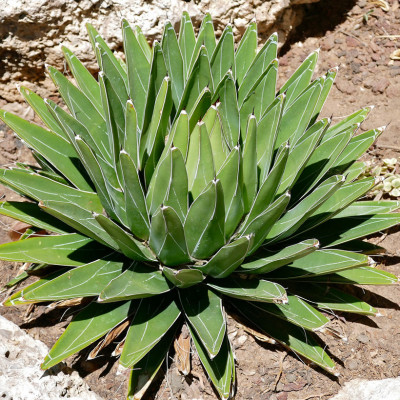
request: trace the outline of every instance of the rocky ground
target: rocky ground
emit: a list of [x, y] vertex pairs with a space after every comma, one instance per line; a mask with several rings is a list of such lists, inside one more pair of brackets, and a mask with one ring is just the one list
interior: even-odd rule
[[[369, 152], [368, 158], [400, 157], [400, 61], [392, 59], [400, 45], [400, 9], [398, 0], [389, 0], [387, 9], [383, 9], [385, 2], [343, 0], [334, 2], [323, 0], [318, 3], [302, 7], [305, 17], [295, 33], [281, 50], [280, 67], [280, 82], [284, 81], [313, 49], [321, 47], [318, 75], [333, 67], [339, 65], [339, 74], [323, 112], [327, 116], [333, 116], [334, 121], [366, 105], [375, 104], [375, 108], [361, 129], [388, 125], [386, 130]], [[235, 319], [230, 319], [228, 330], [237, 355], [238, 391], [236, 399], [302, 400], [311, 399], [326, 400], [334, 396], [345, 383], [355, 378], [374, 379], [392, 378], [400, 376], [400, 286], [387, 287], [362, 287], [354, 289], [360, 297], [379, 309], [382, 316], [373, 318], [345, 315], [332, 316], [337, 328], [348, 338], [346, 342], [327, 336], [322, 337], [330, 354], [336, 362], [340, 376], [336, 378], [305, 364], [294, 355], [277, 346], [272, 346], [253, 337]], [[147, 399], [196, 399], [209, 400], [217, 398], [196, 357], [192, 359], [192, 374], [185, 378], [179, 375], [172, 354], [168, 360], [169, 372], [158, 379]], [[88, 351], [84, 351], [80, 355], [68, 360], [69, 365], [77, 369], [94, 391], [105, 399], [124, 400], [126, 372], [118, 372], [117, 362], [107, 360], [106, 354], [94, 360], [84, 361]], [[54, 310], [42, 306], [35, 308], [0, 308], [0, 313], [22, 327], [32, 336], [51, 346], [62, 331], [71, 317], [69, 310]], [[386, 270], [400, 276], [400, 252], [399, 248], [400, 230], [396, 228], [369, 239], [388, 249], [388, 254], [375, 259]], [[0, 163], [4, 165], [15, 161], [29, 159], [29, 154], [21, 145], [3, 126], [0, 135]], [[4, 263], [0, 280], [1, 285], [16, 274], [20, 266]], [[0, 239], [7, 240], [7, 231], [10, 227], [10, 220], [2, 219], [5, 228]], [[9, 201], [14, 195], [4, 188], [4, 193]]]

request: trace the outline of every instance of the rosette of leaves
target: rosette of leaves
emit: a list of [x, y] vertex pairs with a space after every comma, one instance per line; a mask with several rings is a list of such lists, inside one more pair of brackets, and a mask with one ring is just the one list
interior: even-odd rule
[[318, 116], [338, 71], [332, 68], [324, 76], [311, 80], [319, 52], [312, 52], [282, 87], [277, 89], [277, 34], [273, 34], [258, 51], [256, 22], [251, 23], [236, 48], [230, 24], [216, 42], [211, 16], [206, 15], [196, 37], [189, 15], [184, 12], [178, 36], [167, 22], [161, 40], [150, 47], [140, 29], [122, 21], [125, 61], [117, 58], [91, 25], [87, 28], [100, 69], [96, 80], [69, 49], [63, 50], [74, 81], [53, 67], [46, 67], [68, 109], [21, 87], [20, 92], [42, 120], [45, 127], [30, 123], [4, 110], [0, 117], [31, 148], [38, 166], [20, 164], [0, 171], [0, 181], [31, 201], [1, 203], [1, 213], [32, 225], [32, 232], [45, 229], [49, 235], [25, 235], [18, 241], [0, 245], [0, 259], [33, 263], [12, 285], [33, 274], [41, 278], [11, 295], [5, 305], [68, 301], [82, 305], [41, 366], [46, 369], [99, 340], [96, 350], [118, 331], [122, 338], [117, 351], [121, 365], [131, 369], [129, 398], [139, 398], [162, 364], [178, 330], [186, 323], [198, 356], [221, 398], [231, 398], [235, 389], [235, 358], [227, 335], [225, 307], [246, 320], [253, 327], [329, 372], [334, 372], [334, 363], [314, 336], [330, 327], [326, 311], [375, 315], [374, 308], [340, 288], [344, 284], [393, 284], [398, 278], [373, 266], [367, 254], [380, 249], [358, 239], [400, 223], [397, 201], [356, 201], [374, 187], [374, 178], [357, 179], [364, 167], [357, 160], [382, 132], [380, 128], [354, 135], [371, 108], [363, 108], [334, 125]]

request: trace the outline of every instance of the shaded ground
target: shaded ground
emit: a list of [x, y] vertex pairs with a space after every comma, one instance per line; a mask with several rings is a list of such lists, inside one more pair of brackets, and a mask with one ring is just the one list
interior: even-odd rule
[[[347, 115], [366, 105], [373, 104], [377, 106], [361, 129], [365, 130], [384, 125], [390, 124], [370, 152], [370, 156], [387, 157], [400, 157], [400, 61], [391, 61], [390, 56], [400, 43], [399, 39], [389, 37], [400, 33], [400, 11], [398, 0], [389, 1], [390, 10], [386, 12], [364, 0], [356, 1], [323, 1], [307, 8], [307, 18], [289, 44], [282, 51], [283, 55], [280, 61], [280, 82], [284, 81], [313, 49], [321, 48], [318, 74], [322, 74], [328, 69], [337, 65], [341, 69], [323, 112], [327, 116], [333, 115], [333, 119]], [[360, 297], [379, 309], [382, 316], [373, 318], [345, 315], [333, 317], [336, 328], [348, 338], [346, 342], [327, 336], [322, 337], [328, 347], [328, 351], [338, 364], [339, 378], [332, 378], [319, 370], [306, 365], [292, 354], [287, 354], [283, 348], [260, 342], [247, 333], [240, 324], [230, 318], [228, 331], [234, 345], [237, 361], [238, 387], [237, 400], [254, 399], [287, 400], [326, 399], [337, 393], [341, 385], [354, 378], [377, 379], [400, 376], [400, 286], [359, 288], [355, 289]], [[178, 374], [171, 354], [169, 373], [157, 381], [147, 399], [216, 399], [215, 395], [196, 357], [193, 358], [193, 373], [186, 379]], [[40, 306], [33, 310], [33, 314], [24, 315], [28, 307], [14, 308], [0, 308], [0, 313], [23, 327], [34, 337], [41, 340], [51, 347], [71, 317], [66, 310], [53, 310]], [[103, 355], [95, 360], [85, 362], [83, 357], [77, 357], [67, 360], [80, 372], [95, 391], [106, 399], [120, 400], [124, 399], [127, 372], [117, 373], [117, 363], [105, 364], [107, 358]], [[399, 250], [400, 231], [395, 229], [370, 239], [387, 248], [388, 255], [376, 259], [385, 270], [400, 275]], [[2, 165], [19, 160], [29, 160], [29, 153], [0, 125], [0, 161]], [[3, 262], [0, 285], [15, 275], [20, 266]], [[16, 195], [5, 188], [6, 200], [16, 199]], [[5, 228], [0, 235], [1, 242], [9, 239]], [[2, 217], [1, 222], [9, 227], [10, 221]], [[87, 350], [80, 355], [86, 356]]]

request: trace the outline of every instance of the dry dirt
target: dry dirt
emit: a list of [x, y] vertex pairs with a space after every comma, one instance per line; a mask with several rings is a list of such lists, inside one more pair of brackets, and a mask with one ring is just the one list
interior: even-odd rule
[[[365, 0], [354, 1], [346, 0], [333, 2], [325, 0], [308, 7], [306, 19], [290, 42], [282, 49], [280, 61], [281, 82], [294, 71], [302, 60], [315, 48], [321, 47], [318, 73], [322, 75], [329, 67], [340, 66], [339, 75], [322, 114], [336, 118], [349, 114], [365, 105], [374, 104], [376, 108], [363, 126], [363, 130], [389, 124], [386, 130], [369, 152], [370, 157], [400, 157], [400, 61], [391, 61], [390, 56], [400, 45], [400, 39], [390, 35], [400, 35], [400, 9], [398, 0], [388, 1], [390, 8], [387, 12]], [[336, 394], [344, 383], [355, 378], [378, 379], [400, 376], [400, 286], [386, 287], [362, 287], [354, 289], [361, 298], [379, 309], [382, 316], [373, 318], [343, 314], [334, 317], [336, 326], [349, 338], [346, 342], [327, 336], [322, 337], [329, 353], [337, 363], [340, 376], [335, 378], [315, 368], [306, 365], [294, 355], [286, 352], [283, 348], [263, 343], [253, 338], [235, 321], [230, 318], [228, 331], [233, 343], [237, 359], [238, 390], [236, 399], [304, 400], [309, 399], [325, 400]], [[208, 400], [217, 398], [195, 356], [192, 362], [192, 374], [186, 379], [177, 374], [172, 353], [168, 359], [169, 369], [167, 375], [162, 374], [152, 387], [147, 399], [198, 399]], [[115, 360], [108, 362], [105, 353], [93, 361], [85, 361], [86, 349], [79, 357], [69, 358], [69, 363], [79, 371], [95, 392], [107, 399], [122, 400], [126, 389], [126, 377], [124, 373], [118, 374]], [[27, 308], [0, 308], [0, 313], [18, 324], [34, 337], [51, 346], [65, 327], [71, 316], [68, 310], [52, 310], [40, 305], [27, 316]], [[383, 232], [371, 239], [387, 249], [387, 255], [376, 258], [385, 270], [400, 275], [400, 229], [395, 228], [388, 232]], [[0, 163], [4, 165], [19, 160], [29, 160], [30, 155], [2, 124], [0, 128]], [[5, 283], [16, 274], [19, 265], [4, 263], [1, 268], [0, 284]], [[4, 229], [0, 236], [1, 241], [9, 240], [6, 233], [11, 221], [3, 218]], [[17, 197], [8, 190], [3, 188], [7, 201]]]

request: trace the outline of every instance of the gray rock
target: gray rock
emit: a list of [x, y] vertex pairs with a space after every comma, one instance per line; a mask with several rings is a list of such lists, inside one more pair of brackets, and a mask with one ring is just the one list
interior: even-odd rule
[[381, 380], [369, 381], [362, 379], [356, 379], [346, 383], [337, 395], [329, 400], [380, 400], [384, 399], [391, 400], [400, 400], [400, 377], [397, 378], [392, 378]]
[[[235, 35], [241, 37], [248, 23], [255, 17], [258, 22], [259, 34], [264, 38], [274, 31], [278, 31], [280, 44], [283, 44], [291, 31], [301, 22], [305, 12], [302, 8], [293, 9], [294, 5], [316, 2], [320, 0], [252, 0], [203, 0], [187, 2], [183, 0], [155, 0], [151, 1], [133, 0], [15, 0], [2, 0], [0, 10], [0, 57], [2, 64], [0, 72], [0, 94], [8, 102], [22, 101], [15, 86], [16, 82], [25, 84], [47, 97], [55, 90], [49, 78], [45, 79], [44, 66], [45, 62], [62, 70], [64, 63], [60, 45], [66, 45], [94, 72], [97, 68], [85, 28], [87, 22], [92, 23], [106, 39], [112, 50], [119, 52], [122, 48], [121, 17], [125, 18], [133, 25], [138, 24], [150, 41], [160, 37], [164, 23], [168, 18], [177, 29], [182, 11], [186, 10], [191, 14], [195, 28], [199, 26], [205, 12], [209, 11], [213, 18], [217, 35], [221, 34], [222, 30], [229, 21], [233, 24]], [[37, 82], [37, 87], [30, 82]]]
[[0, 317], [0, 398], [7, 400], [54, 400], [62, 398], [68, 398], [71, 400], [101, 400], [99, 396], [94, 393], [80, 377], [77, 372], [67, 367], [62, 363], [52, 368], [46, 372], [40, 369], [40, 365], [48, 351], [47, 345], [31, 337], [23, 331], [16, 325], [1, 316]]

